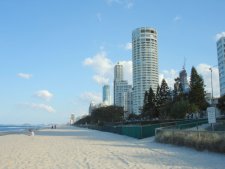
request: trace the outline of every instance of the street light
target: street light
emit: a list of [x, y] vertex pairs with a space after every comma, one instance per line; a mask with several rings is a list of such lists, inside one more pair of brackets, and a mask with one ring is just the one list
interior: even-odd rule
[[211, 103], [213, 106], [213, 86], [212, 75], [213, 67], [214, 67], [218, 66], [216, 65], [213, 66], [208, 69], [211, 71], [211, 89], [212, 93], [211, 98]]
[[211, 104], [213, 104], [213, 88], [212, 75], [212, 67], [209, 68], [209, 69], [211, 72], [211, 89], [212, 93], [211, 98]]

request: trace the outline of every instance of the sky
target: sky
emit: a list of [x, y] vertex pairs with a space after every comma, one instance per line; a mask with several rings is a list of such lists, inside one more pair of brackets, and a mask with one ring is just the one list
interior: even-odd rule
[[213, 67], [212, 75], [214, 96], [219, 96], [219, 87], [216, 44], [218, 38], [225, 35], [224, 8], [225, 0], [133, 0], [32, 0], [0, 0], [0, 104], [0, 124], [20, 124], [27, 123], [34, 124], [67, 123], [72, 113], [77, 117], [88, 114], [88, 108], [91, 101], [99, 104], [102, 100], [102, 86], [110, 83], [112, 92], [113, 68], [117, 61], [124, 65], [124, 78], [132, 85], [132, 53], [131, 36], [134, 29], [147, 26], [157, 29], [158, 34], [158, 56], [160, 79], [165, 78], [168, 84], [172, 87], [175, 79], [185, 65], [189, 77], [193, 65], [202, 76], [205, 83], [207, 92], [211, 92], [211, 76], [209, 68]]

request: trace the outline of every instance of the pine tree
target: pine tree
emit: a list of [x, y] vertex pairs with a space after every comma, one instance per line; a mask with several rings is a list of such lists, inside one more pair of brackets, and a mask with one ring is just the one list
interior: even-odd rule
[[144, 102], [142, 116], [143, 117], [149, 119], [153, 118], [155, 113], [154, 114], [155, 108], [155, 95], [151, 87], [150, 88], [148, 93], [146, 90], [144, 100]]
[[173, 79], [175, 80], [173, 94], [173, 100], [174, 102], [183, 100], [187, 100], [188, 94], [189, 93], [184, 93], [183, 89], [182, 88], [181, 82], [179, 77], [175, 78], [177, 79]]
[[155, 96], [154, 92], [150, 86], [148, 97], [148, 100], [149, 110], [148, 114], [150, 118], [154, 118], [156, 116], [155, 113], [156, 115], [155, 110]]
[[178, 76], [175, 80], [174, 78], [175, 81], [174, 86], [174, 92], [173, 90], [174, 95], [174, 99], [175, 101], [178, 100], [179, 95], [181, 94], [182, 90], [180, 79]]
[[194, 67], [192, 67], [191, 73], [190, 86], [189, 99], [190, 103], [192, 103], [196, 105], [200, 110], [205, 110], [207, 106], [207, 101], [206, 103], [205, 97], [204, 82], [201, 76], [199, 75]]
[[145, 117], [149, 108], [148, 99], [148, 95], [149, 95], [147, 91], [146, 90], [144, 97], [144, 103], [142, 113], [142, 117]]
[[155, 101], [154, 99], [155, 107], [155, 112], [154, 117], [159, 117], [161, 103], [160, 96], [160, 86], [158, 85], [155, 96]]
[[159, 103], [160, 101], [160, 117], [162, 118], [166, 118], [169, 111], [168, 108], [168, 106], [167, 106], [169, 102], [170, 95], [169, 88], [165, 80], [166, 79], [163, 79], [161, 85], [159, 92], [160, 97], [159, 101], [160, 99]]
[[161, 85], [159, 93], [160, 93], [160, 99], [161, 105], [162, 105], [166, 104], [169, 98], [170, 92], [169, 93], [169, 88], [165, 80], [166, 79], [163, 79]]

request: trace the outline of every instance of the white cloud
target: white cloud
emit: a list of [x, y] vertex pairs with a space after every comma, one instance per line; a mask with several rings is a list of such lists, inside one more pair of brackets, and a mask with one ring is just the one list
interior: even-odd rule
[[23, 105], [25, 106], [32, 109], [37, 110], [41, 110], [46, 111], [50, 113], [55, 112], [54, 108], [48, 105], [44, 104], [29, 103], [27, 103]]
[[171, 87], [173, 90], [174, 83], [174, 79], [178, 77], [179, 76], [176, 70], [172, 69], [168, 70], [165, 70], [160, 73], [159, 78], [159, 85], [161, 85], [162, 78], [163, 79], [165, 79], [169, 87]]
[[174, 23], [175, 22], [177, 22], [181, 21], [182, 18], [179, 16], [177, 16], [173, 18]]
[[215, 38], [216, 40], [216, 41], [220, 39], [221, 37], [225, 37], [225, 32], [223, 32], [216, 34]]
[[32, 74], [22, 73], [18, 73], [17, 76], [24, 79], [28, 79], [32, 78]]
[[94, 75], [93, 77], [94, 81], [98, 83], [100, 85], [109, 84], [109, 78], [106, 78], [100, 75]]
[[133, 7], [134, 4], [132, 0], [126, 0], [125, 5], [125, 7], [129, 9]]
[[[84, 65], [92, 67], [94, 70], [95, 75], [93, 75], [93, 80], [99, 84], [100, 85], [106, 84], [110, 84], [111, 81], [113, 81], [114, 75], [114, 69], [115, 63], [114, 63], [109, 59], [104, 51], [101, 51], [94, 56], [90, 58], [86, 58], [83, 63]], [[128, 80], [129, 84], [132, 84], [132, 61], [119, 61], [119, 63], [123, 65], [124, 75], [124, 80]]]
[[47, 90], [39, 90], [41, 91], [37, 91], [35, 94], [36, 97], [43, 99], [47, 101], [51, 100], [53, 96], [53, 94]]
[[101, 97], [101, 93], [87, 92], [83, 92], [85, 93], [81, 94], [80, 98], [81, 100], [86, 102], [89, 103], [93, 101], [95, 103], [100, 103], [102, 101]]
[[[197, 72], [203, 77], [205, 86], [205, 90], [209, 93], [211, 93], [212, 92], [211, 83], [211, 70], [208, 68], [210, 68], [213, 66], [206, 64], [199, 64], [196, 68]], [[220, 95], [219, 79], [219, 75], [218, 68], [217, 67], [213, 67], [212, 69], [212, 75], [213, 89], [213, 96], [215, 97], [219, 97]]]
[[90, 66], [99, 74], [103, 75], [107, 74], [111, 69], [112, 71], [113, 65], [112, 61], [108, 58], [107, 57], [106, 53], [103, 51], [100, 52], [95, 55], [95, 56], [87, 58], [84, 61], [84, 65], [89, 66]]
[[124, 45], [124, 49], [127, 50], [132, 50], [132, 44], [133, 43], [129, 42], [128, 43]]
[[113, 66], [114, 66], [113, 62], [109, 59], [104, 51], [98, 52], [95, 56], [91, 57], [85, 59], [83, 63], [85, 66], [89, 66], [92, 67], [95, 73], [95, 75], [93, 77], [94, 81], [101, 85], [104, 84], [108, 84], [113, 75]]
[[102, 17], [101, 13], [97, 13], [96, 17], [97, 15], [97, 19], [100, 23], [102, 21]]
[[132, 8], [134, 5], [134, 1], [132, 0], [106, 0], [107, 4], [111, 6], [113, 4], [121, 5], [128, 9]]

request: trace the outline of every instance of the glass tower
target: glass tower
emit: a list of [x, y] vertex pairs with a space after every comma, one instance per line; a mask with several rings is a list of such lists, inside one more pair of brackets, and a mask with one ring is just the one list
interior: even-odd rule
[[219, 73], [220, 89], [220, 94], [222, 97], [225, 93], [225, 37], [221, 37], [217, 42], [217, 49], [218, 63]]

